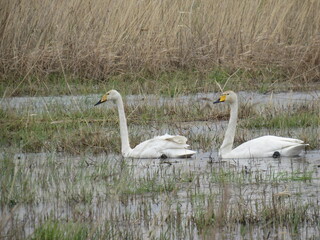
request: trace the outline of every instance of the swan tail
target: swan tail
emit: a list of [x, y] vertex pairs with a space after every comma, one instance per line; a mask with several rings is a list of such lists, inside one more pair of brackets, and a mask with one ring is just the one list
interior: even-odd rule
[[301, 144], [297, 145], [291, 146], [282, 150], [282, 154], [280, 155], [288, 157], [297, 156], [305, 149], [305, 147], [309, 145], [310, 144]]

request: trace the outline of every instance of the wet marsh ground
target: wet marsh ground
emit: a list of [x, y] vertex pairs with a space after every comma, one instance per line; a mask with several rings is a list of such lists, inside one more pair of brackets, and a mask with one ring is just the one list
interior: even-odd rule
[[273, 159], [253, 159], [220, 161], [217, 155], [218, 148], [222, 141], [229, 114], [225, 105], [212, 105], [219, 93], [206, 93], [191, 95], [178, 95], [174, 98], [155, 95], [136, 95], [124, 97], [129, 127], [129, 135], [132, 146], [150, 137], [168, 132], [187, 136], [192, 149], [198, 150], [198, 154], [190, 159], [153, 160], [147, 159], [138, 160], [124, 159], [120, 156], [120, 142], [116, 107], [110, 102], [97, 107], [92, 107], [102, 95], [79, 96], [2, 98], [1, 103], [1, 155], [0, 168], [1, 172], [0, 223], [1, 237], [7, 239], [216, 239], [317, 239], [320, 233], [319, 174], [320, 158], [319, 133], [320, 91], [259, 94], [255, 92], [240, 92], [241, 110], [235, 145], [264, 134], [272, 134], [302, 139], [310, 145], [300, 157]]
[[[12, 0], [2, 1], [0, 11], [0, 213], [0, 239], [252, 239], [319, 239], [319, 145], [320, 14], [320, 1], [279, 0], [263, 1], [250, 0], [242, 1], [198, 1], [192, 0], [170, 1], [96, 1], [61, 0], [58, 5], [50, 0], [37, 0], [31, 1]], [[217, 151], [222, 141], [229, 114], [226, 105], [212, 106], [220, 90], [218, 83], [226, 90], [241, 91], [241, 109], [235, 145], [264, 134], [272, 134], [299, 138], [310, 144], [301, 157], [289, 159], [259, 159], [238, 161], [219, 161]], [[104, 92], [116, 88], [125, 98], [131, 145], [134, 146], [145, 139], [168, 132], [187, 136], [192, 149], [199, 153], [191, 159], [151, 160], [139, 160], [123, 159], [120, 155], [120, 143], [117, 111], [111, 103], [93, 107]]]

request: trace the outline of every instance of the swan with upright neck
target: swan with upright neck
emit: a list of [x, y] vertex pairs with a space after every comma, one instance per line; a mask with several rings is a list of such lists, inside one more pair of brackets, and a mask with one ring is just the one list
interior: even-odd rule
[[274, 157], [274, 158], [282, 156], [287, 157], [291, 157], [299, 155], [306, 145], [302, 140], [290, 138], [281, 137], [269, 135], [256, 138], [248, 141], [244, 143], [233, 149], [233, 144], [235, 135], [238, 116], [238, 99], [237, 94], [232, 91], [225, 91], [215, 103], [222, 103], [224, 102], [230, 105], [230, 117], [228, 125], [223, 142], [220, 148], [219, 153], [220, 157], [225, 158], [255, 158]]
[[121, 150], [123, 157], [136, 158], [181, 158], [190, 157], [197, 152], [188, 149], [187, 138], [183, 136], [166, 134], [162, 136], [157, 136], [149, 140], [144, 141], [132, 149], [129, 144], [129, 140], [127, 124], [124, 108], [123, 101], [121, 96], [119, 92], [115, 90], [109, 90], [95, 105], [95, 106], [107, 101], [111, 100], [116, 103], [118, 109], [120, 128], [121, 146]]

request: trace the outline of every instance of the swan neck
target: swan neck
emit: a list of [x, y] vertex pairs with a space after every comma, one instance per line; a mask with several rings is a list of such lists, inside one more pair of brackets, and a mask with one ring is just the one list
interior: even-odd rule
[[120, 95], [116, 101], [116, 103], [118, 108], [119, 120], [120, 128], [121, 146], [121, 151], [123, 156], [126, 156], [131, 150], [129, 142], [128, 131], [126, 118], [124, 108], [123, 102], [121, 97]]
[[230, 105], [230, 116], [228, 126], [225, 135], [224, 140], [220, 148], [220, 155], [222, 156], [232, 151], [234, 139], [236, 131], [237, 120], [238, 116], [238, 104], [237, 97]]

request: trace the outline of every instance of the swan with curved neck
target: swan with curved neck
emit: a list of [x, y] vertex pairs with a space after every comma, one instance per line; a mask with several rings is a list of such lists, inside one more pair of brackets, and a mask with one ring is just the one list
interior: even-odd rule
[[238, 116], [238, 99], [237, 94], [232, 91], [225, 91], [215, 103], [222, 103], [224, 102], [230, 105], [230, 116], [228, 125], [223, 142], [221, 146], [219, 151], [219, 155], [223, 158], [247, 158], [270, 157], [274, 157], [274, 158], [282, 156], [289, 157], [296, 156], [300, 154], [307, 144], [304, 144], [303, 141], [297, 139], [274, 136], [268, 135], [253, 139], [246, 142], [233, 149], [233, 144], [235, 135]]
[[190, 157], [197, 152], [187, 149], [190, 146], [186, 144], [187, 138], [183, 136], [166, 134], [162, 136], [157, 136], [149, 140], [143, 142], [138, 145], [133, 149], [130, 147], [129, 140], [127, 124], [124, 108], [123, 102], [120, 93], [115, 90], [109, 90], [95, 105], [95, 106], [107, 101], [111, 100], [116, 103], [118, 109], [120, 129], [121, 145], [121, 152], [124, 157], [139, 158], [173, 158]]

